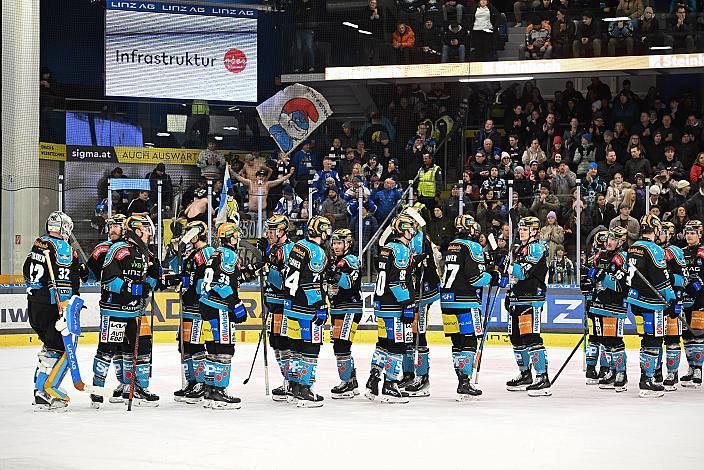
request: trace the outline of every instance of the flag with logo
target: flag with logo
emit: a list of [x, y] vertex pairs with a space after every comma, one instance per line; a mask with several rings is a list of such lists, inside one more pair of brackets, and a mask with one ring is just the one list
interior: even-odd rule
[[215, 224], [216, 227], [225, 222], [239, 222], [239, 211], [238, 204], [235, 198], [235, 189], [230, 175], [229, 168], [227, 168], [224, 173], [224, 177], [223, 182]]
[[262, 121], [284, 155], [290, 153], [305, 140], [309, 138], [313, 131], [332, 115], [332, 111], [326, 99], [318, 92], [312, 88], [301, 84], [294, 84], [279, 92], [269, 99], [257, 106], [257, 110]]

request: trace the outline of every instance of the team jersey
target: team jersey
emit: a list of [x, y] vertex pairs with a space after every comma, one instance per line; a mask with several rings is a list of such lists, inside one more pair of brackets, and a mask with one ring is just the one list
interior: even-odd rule
[[687, 267], [682, 249], [674, 245], [669, 245], [663, 248], [665, 255], [665, 259], [672, 286], [676, 291], [683, 289], [686, 283], [687, 277]]
[[625, 303], [628, 287], [626, 280], [627, 274], [626, 252], [616, 252], [605, 250], [598, 250], [593, 259], [593, 271], [594, 281], [599, 285], [593, 297], [589, 312], [596, 315], [625, 318], [627, 313], [627, 307]]
[[545, 301], [547, 284], [548, 270], [547, 258], [548, 254], [545, 246], [542, 242], [534, 241], [527, 244], [517, 245], [513, 252], [514, 260], [509, 272], [516, 280], [510, 290], [509, 301], [514, 305], [531, 305], [537, 307], [542, 306]]
[[331, 314], [362, 313], [361, 278], [360, 274], [361, 264], [357, 256], [348, 253], [347, 255], [339, 257], [330, 265], [329, 269], [331, 272], [333, 280], [337, 280], [337, 293], [330, 296], [331, 310]]
[[183, 317], [192, 319], [199, 316], [199, 304], [200, 298], [204, 291], [203, 287], [207, 262], [214, 252], [214, 248], [210, 246], [206, 246], [199, 249], [193, 250], [183, 261], [182, 275], [183, 281], [181, 285], [182, 293], [182, 301]]
[[283, 273], [286, 267], [294, 242], [288, 239], [283, 242], [284, 243], [268, 245], [265, 251], [265, 259], [269, 266], [269, 269], [265, 285], [265, 297], [267, 302], [271, 304], [283, 304], [284, 300], [283, 281]]
[[628, 272], [627, 281], [629, 288], [627, 300], [629, 304], [638, 306], [653, 311], [666, 309], [667, 305], [660, 300], [652, 288], [648, 286], [635, 271], [639, 271], [662, 296], [668, 302], [676, 298], [671, 284], [664, 250], [653, 242], [646, 240], [638, 240], [629, 248], [627, 256], [628, 264]]
[[409, 247], [399, 241], [391, 241], [381, 248], [378, 258], [378, 274], [374, 298], [374, 309], [376, 317], [386, 318], [400, 317], [404, 307], [412, 303], [417, 298], [410, 281], [412, 264], [412, 256]]
[[[77, 254], [70, 244], [61, 238], [45, 235], [35, 240], [30, 251], [27, 256], [23, 266], [23, 275], [27, 290], [27, 297], [29, 301], [45, 304], [56, 304], [56, 298], [47, 263], [51, 263], [61, 303], [66, 301], [73, 295], [79, 293], [80, 283], [80, 274], [82, 267]], [[49, 251], [49, 260], [45, 256], [44, 251]]]
[[300, 240], [292, 247], [285, 272], [284, 289], [284, 314], [289, 317], [307, 320], [312, 319], [318, 309], [324, 305], [323, 291], [324, 271], [328, 262], [324, 249], [314, 242], [307, 240]]
[[89, 271], [89, 281], [98, 281], [101, 279], [101, 275], [106, 255], [110, 248], [115, 243], [111, 240], [107, 240], [96, 245], [87, 261], [86, 265]]
[[489, 284], [491, 277], [486, 271], [485, 259], [481, 245], [468, 239], [457, 238], [450, 244], [444, 256], [445, 271], [441, 287], [441, 307], [443, 311], [447, 309], [461, 309], [465, 311], [472, 308], [480, 308], [481, 300], [481, 287]]
[[439, 299], [440, 279], [440, 275], [434, 255], [433, 245], [425, 235], [420, 230], [411, 241], [410, 246], [411, 251], [414, 257], [424, 253], [428, 255], [425, 259], [425, 265], [417, 268], [414, 276], [416, 280], [414, 284], [417, 288], [416, 290], [420, 289], [419, 283], [422, 274], [423, 280], [421, 304], [429, 304]]
[[[683, 254], [689, 277], [701, 280], [702, 276], [704, 273], [704, 246], [692, 245], [694, 246], [688, 246], [683, 249]], [[696, 310], [704, 308], [704, 296], [701, 291], [696, 298], [686, 294], [684, 295], [683, 304], [683, 308]]]
[[221, 246], [213, 251], [211, 255], [206, 262], [201, 285], [201, 290], [200, 303], [204, 304], [219, 310], [229, 310], [240, 301], [238, 292], [240, 263], [237, 252], [229, 247], [225, 246]]
[[111, 316], [126, 318], [136, 318], [144, 311], [144, 302], [142, 298], [131, 294], [128, 288], [130, 283], [147, 283], [154, 289], [157, 283], [157, 276], [152, 273], [150, 267], [152, 256], [142, 241], [129, 233], [125, 240], [113, 243], [106, 254], [101, 275], [101, 299], [99, 303], [101, 314]]

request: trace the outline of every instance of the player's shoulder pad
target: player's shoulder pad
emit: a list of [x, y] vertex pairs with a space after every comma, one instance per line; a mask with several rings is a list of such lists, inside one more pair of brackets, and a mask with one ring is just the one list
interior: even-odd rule
[[413, 254], [421, 254], [423, 251], [423, 246], [424, 236], [423, 232], [419, 230], [418, 232], [411, 241], [410, 246]]
[[393, 252], [394, 257], [394, 261], [397, 267], [404, 268], [408, 267], [410, 263], [410, 250], [407, 246], [402, 243], [396, 242], [392, 242], [387, 245]]
[[620, 268], [626, 264], [626, 259], [627, 257], [625, 252], [621, 251], [622, 252], [617, 252], [613, 254], [612, 262], [613, 264]]
[[120, 241], [113, 244], [109, 249], [106, 255], [104, 262], [104, 266], [106, 266], [116, 259], [121, 261], [130, 255], [130, 248], [128, 243], [124, 241]]
[[546, 252], [546, 247], [544, 243], [539, 242], [530, 243], [528, 247], [528, 255], [537, 259], [541, 258]]
[[284, 260], [287, 260], [295, 244], [292, 240], [288, 239], [287, 239], [285, 243], [281, 245], [281, 249], [282, 249], [284, 257]]
[[658, 245], [653, 242], [646, 241], [643, 245], [647, 248], [655, 265], [659, 267], [666, 267], [666, 254], [664, 249]]
[[74, 257], [74, 251], [71, 245], [67, 241], [47, 236], [45, 240], [48, 244], [50, 244], [54, 247], [56, 258], [57, 264], [64, 266], [69, 266], [72, 264]]
[[682, 264], [684, 258], [684, 254], [683, 250], [679, 247], [675, 245], [670, 245], [668, 248], [674, 258], [678, 263]]
[[108, 252], [113, 242], [109, 241], [104, 241], [98, 244], [94, 249], [91, 255], [92, 258], [96, 260], [103, 254]]
[[308, 251], [310, 260], [309, 261], [309, 266], [314, 272], [318, 272], [322, 271], [325, 265], [326, 257], [324, 249], [317, 244], [312, 242], [308, 240], [302, 240], [298, 242]]
[[349, 266], [353, 269], [358, 269], [362, 266], [357, 256], [352, 254], [348, 254], [343, 257], [341, 261], [343, 261]]
[[194, 253], [194, 260], [197, 266], [204, 265], [213, 254], [215, 250], [212, 246], [207, 246]]
[[227, 272], [233, 272], [237, 269], [238, 259], [238, 254], [234, 250], [225, 247], [221, 247], [217, 249], [220, 253], [221, 259], [221, 269]]

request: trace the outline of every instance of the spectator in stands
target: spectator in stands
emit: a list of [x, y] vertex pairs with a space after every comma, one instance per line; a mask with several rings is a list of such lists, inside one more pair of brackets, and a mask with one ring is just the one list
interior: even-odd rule
[[624, 167], [625, 177], [626, 181], [634, 181], [638, 173], [646, 177], [650, 177], [651, 173], [651, 165], [649, 161], [644, 158], [639, 147], [632, 147], [629, 152], [630, 154], [630, 158], [626, 163]]
[[317, 12], [313, 0], [301, 0], [294, 5], [293, 19], [295, 24], [295, 29], [294, 44], [296, 53], [294, 62], [295, 64], [295, 72], [313, 72], [315, 68], [314, 35], [314, 30]]
[[650, 48], [654, 46], [658, 46], [662, 44], [662, 35], [660, 31], [659, 23], [656, 17], [652, 6], [645, 7], [643, 15], [637, 25], [635, 35], [636, 51], [641, 54], [648, 54], [653, 53]]
[[626, 130], [632, 128], [638, 118], [638, 106], [633, 102], [628, 94], [623, 92], [618, 94], [612, 108], [612, 122], [622, 122]]
[[359, 133], [366, 149], [370, 148], [378, 137], [383, 132], [389, 135], [395, 134], [391, 121], [386, 118], [379, 113], [373, 112], [368, 114], [369, 120], [362, 127]]
[[297, 194], [307, 195], [309, 185], [315, 173], [316, 166], [314, 160], [315, 158], [311, 151], [312, 147], [312, 143], [309, 139], [304, 140], [300, 149], [293, 154], [292, 162], [295, 167], [295, 187]]
[[663, 135], [662, 131], [658, 129], [653, 133], [653, 137], [651, 142], [646, 146], [646, 154], [650, 160], [651, 164], [657, 164], [664, 161], [664, 151], [667, 145], [663, 140]]
[[502, 155], [500, 163], [498, 167], [499, 169], [499, 177], [505, 180], [509, 180], [512, 179], [514, 173], [515, 163], [508, 152], [502, 152]]
[[552, 56], [551, 33], [551, 26], [548, 20], [541, 20], [536, 16], [526, 28], [525, 39], [525, 43], [519, 46], [519, 60], [528, 59], [550, 59]]
[[289, 184], [285, 184], [282, 189], [283, 196], [278, 202], [274, 211], [275, 213], [284, 215], [292, 219], [298, 219], [303, 205], [303, 199], [296, 194], [293, 187]]
[[672, 193], [670, 198], [668, 212], [671, 216], [675, 216], [678, 208], [684, 205], [688, 199], [691, 188], [689, 181], [683, 179], [678, 181], [675, 187], [675, 189]]
[[689, 113], [687, 117], [686, 123], [683, 128], [683, 132], [690, 134], [690, 141], [700, 146], [704, 145], [703, 144], [703, 140], [704, 134], [702, 130], [701, 122], [694, 113]]
[[398, 7], [398, 13], [400, 21], [402, 21], [414, 27], [420, 24], [421, 12], [421, 7], [425, 0], [396, 0]]
[[262, 212], [264, 217], [266, 217], [267, 203], [267, 197], [270, 189], [287, 181], [293, 176], [293, 171], [275, 180], [271, 181], [266, 181], [267, 173], [264, 169], [260, 169], [255, 176], [256, 180], [251, 180], [235, 173], [235, 178], [247, 188], [248, 194], [248, 210], [253, 218], [257, 217], [259, 205], [259, 194], [262, 193]]
[[368, 0], [368, 6], [363, 9], [359, 24], [360, 29], [370, 32], [372, 35], [360, 35], [361, 43], [362, 65], [379, 65], [380, 63], [382, 48], [388, 28], [388, 17], [386, 8], [382, 5], [378, 5], [378, 0]]
[[400, 162], [395, 158], [388, 159], [389, 160], [383, 173], [382, 172], [381, 180], [385, 181], [385, 180], [390, 178], [399, 183], [401, 178], [400, 172], [398, 168]]
[[686, 10], [683, 5], [679, 4], [676, 8], [675, 14], [668, 23], [668, 34], [665, 35], [665, 44], [671, 46], [674, 53], [681, 53], [685, 52], [690, 53], [694, 52], [695, 41], [694, 40], [694, 31], [686, 16]]
[[676, 148], [680, 160], [685, 167], [691, 167], [695, 161], [699, 148], [697, 144], [691, 141], [690, 134], [685, 132], [681, 134], [679, 146], [678, 144]]
[[418, 171], [417, 188], [418, 196], [417, 200], [426, 206], [430, 212], [438, 205], [440, 194], [442, 190], [442, 182], [443, 178], [441, 168], [435, 163], [432, 155], [426, 153], [423, 157], [423, 167]]
[[573, 57], [585, 57], [589, 52], [593, 52], [594, 57], [601, 57], [601, 37], [599, 21], [595, 20], [593, 14], [589, 11], [585, 11], [582, 15], [581, 22], [577, 25], [576, 32], [576, 38], [573, 42], [572, 46]]
[[551, 0], [541, 0], [541, 3], [535, 8], [533, 16], [537, 18], [539, 22], [546, 21], [550, 24], [555, 21], [556, 17], [557, 5]]
[[476, 220], [485, 231], [488, 230], [491, 221], [495, 219], [502, 220], [506, 220], [506, 206], [501, 201], [497, 199], [493, 191], [491, 189], [481, 193], [481, 200], [477, 206], [476, 213]]
[[242, 168], [238, 173], [245, 178], [251, 181], [256, 181], [256, 175], [260, 170], [264, 170], [266, 174], [266, 179], [270, 179], [272, 173], [272, 169], [266, 166], [263, 159], [255, 157], [253, 154], [250, 153], [245, 155], [245, 162]]
[[628, 244], [629, 246], [639, 239], [640, 233], [640, 226], [639, 221], [630, 215], [631, 211], [631, 207], [624, 201], [619, 207], [619, 215], [610, 221], [609, 228], [620, 226], [627, 229], [628, 233]]
[[534, 137], [531, 141], [531, 145], [525, 150], [522, 156], [521, 160], [524, 166], [529, 165], [531, 161], [536, 160], [540, 164], [544, 163], [547, 159], [545, 152], [541, 148], [539, 139]]
[[471, 202], [467, 196], [463, 194], [462, 185], [458, 183], [453, 185], [450, 196], [446, 200], [443, 205], [442, 210], [444, 215], [451, 220], [452, 220], [459, 215], [460, 197], [462, 197], [463, 209], [463, 213], [469, 213]]
[[339, 197], [339, 190], [334, 186], [328, 188], [326, 196], [320, 208], [320, 213], [328, 218], [333, 224], [335, 228], [345, 228], [348, 226], [347, 219], [346, 206], [347, 206], [346, 202]]
[[150, 216], [153, 205], [149, 199], [150, 191], [144, 190], [140, 190], [137, 197], [131, 200], [127, 208], [125, 215], [129, 217], [133, 215], [145, 215]]
[[454, 22], [462, 24], [463, 15], [464, 9], [463, 5], [456, 0], [445, 0], [442, 8], [443, 20], [444, 24], [448, 24]]
[[558, 167], [558, 171], [552, 178], [552, 188], [553, 192], [560, 202], [561, 204], [566, 205], [571, 200], [572, 194], [572, 190], [576, 185], [576, 174], [570, 170], [568, 164], [563, 160]]
[[646, 111], [642, 111], [639, 116], [639, 122], [634, 124], [630, 130], [631, 134], [636, 134], [642, 136], [643, 139], [649, 139], [654, 131], [654, 127], [651, 123], [649, 113]]
[[691, 167], [689, 175], [689, 180], [695, 188], [701, 179], [702, 181], [702, 176], [704, 173], [704, 152], [700, 152], [697, 156], [695, 163]]
[[465, 167], [470, 172], [472, 184], [481, 187], [483, 181], [489, 177], [490, 169], [492, 165], [488, 160], [485, 153], [480, 151], [475, 154], [474, 159], [471, 159]]
[[443, 32], [442, 39], [442, 63], [447, 63], [450, 57], [457, 57], [458, 62], [464, 62], [466, 55], [466, 45], [469, 41], [470, 38], [468, 33], [460, 23], [454, 22], [448, 25]]
[[356, 134], [354, 130], [350, 121], [346, 121], [341, 124], [342, 133], [339, 137], [341, 141], [341, 147], [345, 149], [349, 147], [355, 147], [357, 142]]
[[384, 180], [383, 187], [372, 192], [370, 198], [377, 208], [375, 216], [380, 224], [384, 222], [388, 216], [394, 209], [401, 198], [402, 194], [401, 190], [399, 189], [396, 181], [390, 178]]
[[362, 138], [357, 141], [356, 147], [354, 151], [356, 160], [362, 163], [364, 163], [367, 161], [369, 152], [368, 151], [365, 142]]
[[634, 48], [633, 27], [632, 22], [620, 20], [611, 22], [608, 28], [608, 36], [609, 38], [607, 47], [609, 56], [615, 57], [617, 47], [625, 48], [627, 55], [633, 55]]
[[572, 159], [572, 163], [571, 167], [575, 170], [576, 175], [581, 178], [585, 175], [591, 163], [595, 162], [595, 147], [592, 141], [592, 137], [590, 133], [583, 133], [580, 140], [580, 145], [576, 147]]
[[[677, 159], [675, 147], [670, 146], [665, 147], [665, 160], [659, 163], [655, 167], [656, 173], [665, 172], [668, 182], [670, 179], [677, 181], [685, 177], [685, 170], [682, 162]], [[691, 166], [691, 164], [687, 166]]]
[[618, 5], [616, 11], [616, 16], [626, 16], [632, 20], [636, 20], [642, 17], [644, 12], [643, 0], [619, 0]]
[[569, 58], [572, 54], [572, 44], [575, 39], [576, 29], [574, 22], [567, 18], [567, 10], [563, 8], [559, 8], [556, 14], [556, 21], [552, 23], [551, 32], [551, 41], [553, 49], [552, 54], [552, 58]]
[[604, 194], [598, 194], [596, 197], [595, 203], [591, 211], [591, 218], [595, 227], [601, 225], [608, 227], [612, 219], [616, 217], [616, 212], [614, 206], [608, 203]]
[[531, 211], [540, 219], [542, 225], [545, 225], [548, 213], [552, 211], [556, 213], [561, 210], [560, 207], [560, 202], [556, 195], [551, 194], [550, 187], [546, 184], [541, 184], [540, 186], [539, 193], [536, 195], [531, 207]]
[[610, 101], [612, 96], [610, 88], [608, 85], [601, 81], [599, 77], [592, 77], [590, 85], [587, 88], [587, 98], [593, 101], [599, 100], [603, 100]]
[[671, 114], [664, 114], [661, 119], [661, 125], [659, 128], [663, 135], [663, 139], [666, 144], [675, 145], [680, 141], [680, 133], [678, 128], [673, 124], [673, 120]]
[[622, 174], [624, 170], [623, 166], [617, 161], [616, 152], [612, 149], [607, 151], [605, 160], [599, 161], [597, 165], [597, 172], [601, 180], [608, 186], [614, 178], [617, 173]]
[[585, 210], [591, 211], [595, 205], [597, 196], [606, 192], [606, 186], [600, 179], [598, 175], [598, 167], [596, 163], [593, 162], [588, 165], [588, 169], [581, 181], [580, 196], [585, 201]]
[[426, 17], [424, 21], [423, 26], [420, 30], [416, 43], [419, 53], [419, 62], [428, 64], [433, 63], [438, 63], [440, 60], [440, 51], [443, 50], [442, 58], [442, 62], [447, 62], [442, 39], [442, 29], [437, 25], [432, 17]]
[[155, 167], [154, 171], [150, 172], [145, 175], [145, 179], [149, 179], [151, 190], [149, 196], [150, 203], [153, 205], [157, 205], [158, 195], [158, 181], [162, 180], [162, 207], [165, 212], [170, 212], [173, 201], [173, 186], [171, 178], [165, 171], [165, 166], [163, 162], [159, 162]]
[[468, 27], [472, 38], [472, 44], [475, 54], [475, 60], [480, 61], [493, 61], [497, 60], [496, 53], [496, 38], [500, 19], [500, 15], [497, 9], [487, 0], [479, 0], [470, 15]]
[[698, 190], [685, 204], [685, 208], [687, 213], [691, 219], [697, 219], [702, 220], [704, 217], [704, 179], [701, 179], [698, 183], [693, 185], [694, 188], [698, 186]]
[[333, 184], [337, 189], [338, 195], [342, 187], [342, 181], [337, 171], [333, 167], [333, 160], [328, 156], [323, 157], [323, 169], [316, 172], [312, 181], [312, 185], [316, 191], [316, 199], [321, 199], [325, 197], [325, 193], [328, 188], [327, 182], [328, 178], [333, 180]]
[[198, 155], [196, 164], [201, 170], [201, 176], [211, 180], [221, 179], [223, 176], [226, 163], [224, 156], [219, 152], [216, 151], [217, 142], [212, 138], [208, 138], [207, 143], [207, 148]]
[[439, 0], [425, 0], [423, 5], [420, 6], [422, 16], [425, 19], [431, 18], [437, 25], [442, 21], [442, 6]]
[[522, 15], [524, 11], [534, 10], [541, 4], [541, 0], [518, 0], [513, 4], [515, 23], [516, 21], [515, 27], [522, 27]]
[[507, 185], [506, 180], [499, 178], [499, 169], [495, 166], [491, 166], [489, 172], [488, 178], [483, 181], [481, 187], [482, 191], [486, 191], [490, 189], [493, 191], [496, 198], [502, 200], [506, 197]]
[[380, 179], [383, 171], [383, 167], [379, 164], [378, 160], [378, 156], [374, 154], [370, 154], [367, 163], [362, 166], [362, 175], [366, 181], [371, 182], [374, 176], [378, 180]]
[[454, 219], [445, 214], [442, 208], [436, 206], [427, 227], [427, 233], [431, 242], [438, 246], [441, 252], [444, 252], [448, 247], [451, 241], [455, 238], [456, 232], [454, 224]]
[[392, 36], [392, 46], [395, 53], [395, 64], [410, 64], [412, 61], [412, 52], [415, 45], [415, 33], [409, 26], [402, 22], [399, 22], [395, 31]]
[[551, 263], [556, 254], [558, 246], [561, 246], [564, 241], [564, 230], [557, 222], [557, 215], [555, 211], [548, 211], [546, 218], [546, 224], [540, 229], [540, 240], [546, 243], [548, 247], [548, 263]]

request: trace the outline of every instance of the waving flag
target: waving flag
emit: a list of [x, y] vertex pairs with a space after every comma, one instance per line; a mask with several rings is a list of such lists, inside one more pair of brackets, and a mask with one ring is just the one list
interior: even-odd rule
[[225, 222], [239, 221], [239, 210], [237, 202], [235, 198], [235, 193], [234, 186], [230, 177], [229, 167], [224, 173], [224, 177], [217, 214], [215, 221], [215, 225], [216, 227]]
[[314, 89], [299, 83], [289, 86], [258, 106], [257, 110], [262, 121], [281, 150], [285, 154], [292, 152], [298, 145], [309, 137], [317, 127], [321, 125], [326, 119], [332, 115], [332, 111], [326, 99]]

